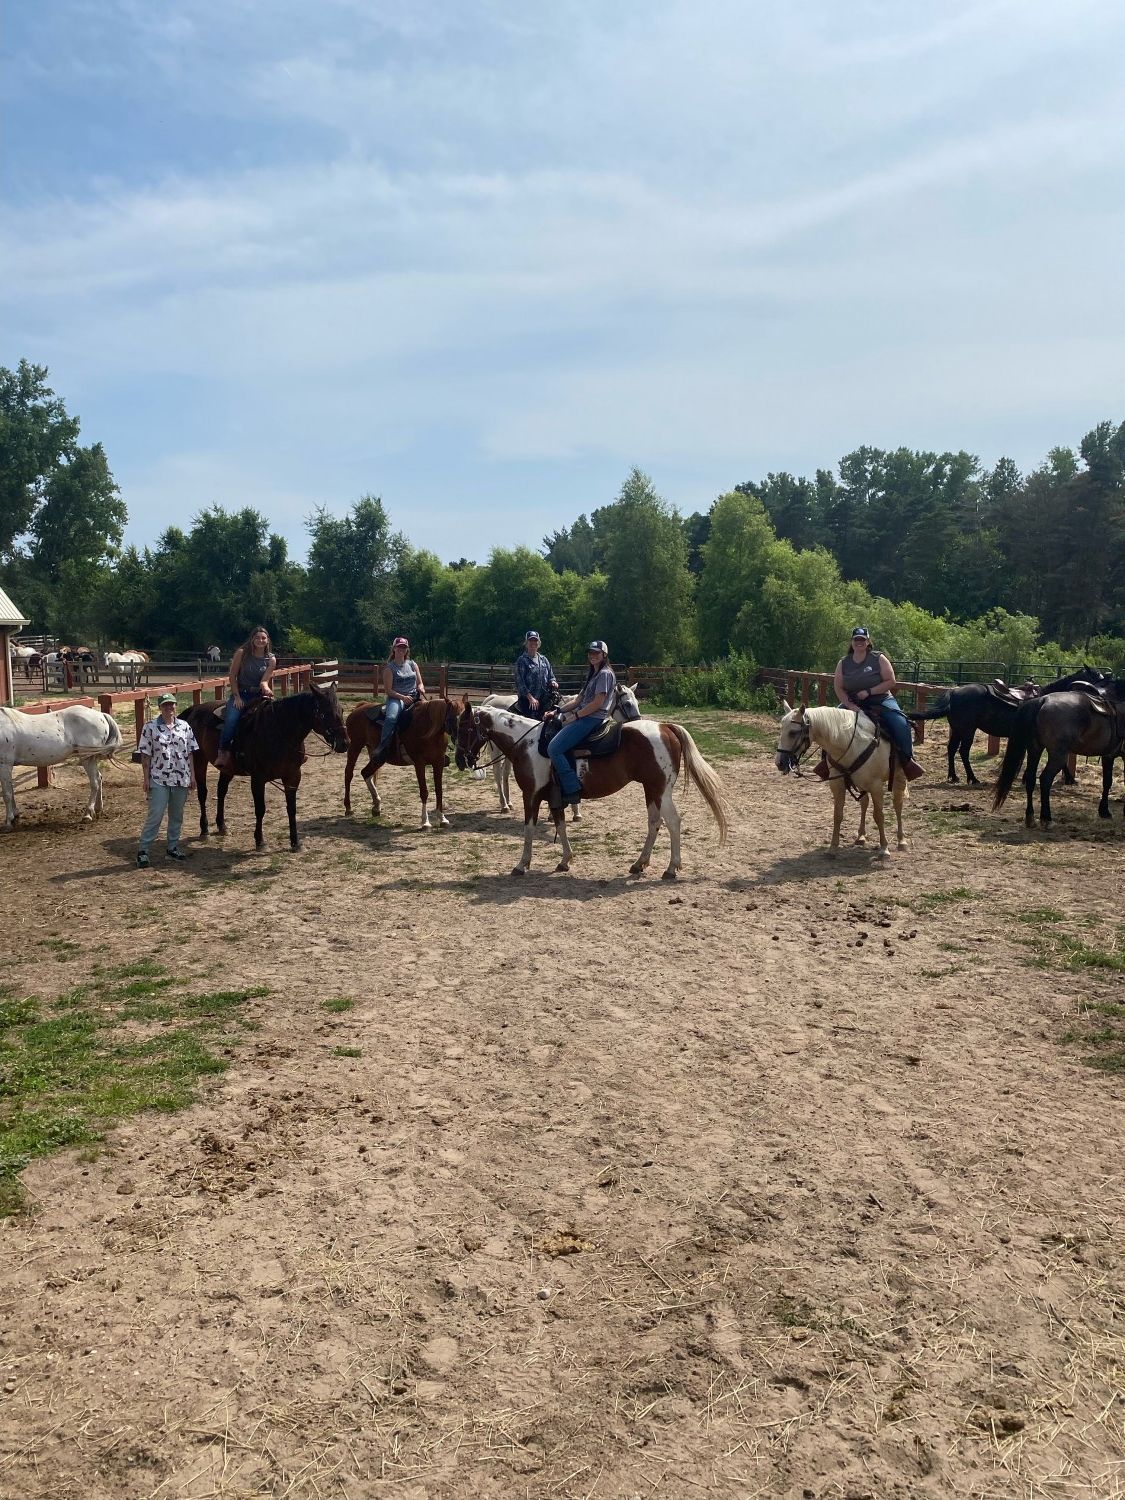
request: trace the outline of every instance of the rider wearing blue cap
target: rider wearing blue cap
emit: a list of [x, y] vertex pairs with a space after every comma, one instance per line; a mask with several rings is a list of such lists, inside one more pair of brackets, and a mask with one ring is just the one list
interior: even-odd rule
[[913, 756], [913, 736], [910, 724], [893, 695], [897, 685], [894, 668], [888, 657], [872, 648], [869, 631], [863, 625], [853, 629], [849, 651], [836, 666], [834, 686], [843, 707], [868, 713], [879, 724], [895, 746], [907, 780], [913, 780], [923, 774], [923, 769]]
[[560, 729], [550, 741], [548, 748], [563, 794], [564, 806], [577, 804], [581, 797], [581, 784], [576, 772], [567, 757], [567, 752], [582, 743], [610, 716], [616, 687], [616, 679], [609, 662], [608, 647], [604, 640], [591, 641], [587, 651], [588, 663], [587, 679], [579, 694], [560, 705], [560, 713], [574, 711], [574, 718]]
[[517, 699], [515, 711], [521, 715], [541, 720], [544, 716], [548, 696], [551, 690], [558, 687], [550, 661], [540, 650], [540, 635], [535, 629], [527, 630], [525, 638], [525, 650], [516, 660], [514, 670]]

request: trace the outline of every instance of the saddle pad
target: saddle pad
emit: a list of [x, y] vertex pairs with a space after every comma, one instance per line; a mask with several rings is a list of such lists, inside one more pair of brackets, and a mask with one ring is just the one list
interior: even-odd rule
[[607, 720], [591, 735], [574, 749], [575, 758], [594, 758], [611, 755], [619, 748], [622, 724], [614, 720]]

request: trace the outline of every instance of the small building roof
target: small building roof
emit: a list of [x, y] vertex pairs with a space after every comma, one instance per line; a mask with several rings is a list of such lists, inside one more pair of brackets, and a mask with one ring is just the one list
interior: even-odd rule
[[21, 628], [29, 623], [28, 619], [22, 616], [8, 595], [0, 587], [0, 629], [11, 627]]

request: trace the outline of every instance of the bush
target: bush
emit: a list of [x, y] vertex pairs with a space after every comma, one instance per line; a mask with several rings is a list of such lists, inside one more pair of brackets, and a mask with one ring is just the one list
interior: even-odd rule
[[774, 711], [776, 707], [776, 694], [773, 688], [756, 688], [757, 666], [750, 656], [734, 654], [711, 665], [711, 670], [683, 670], [667, 673], [646, 706], [687, 707]]
[[330, 654], [321, 638], [299, 627], [290, 627], [286, 634], [288, 650], [292, 654], [306, 661], [325, 660]]

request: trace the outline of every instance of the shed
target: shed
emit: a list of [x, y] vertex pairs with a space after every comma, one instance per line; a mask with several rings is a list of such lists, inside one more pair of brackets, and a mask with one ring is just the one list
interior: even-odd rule
[[12, 664], [11, 659], [11, 638], [30, 622], [21, 615], [8, 595], [0, 587], [0, 705], [12, 705], [14, 701]]

